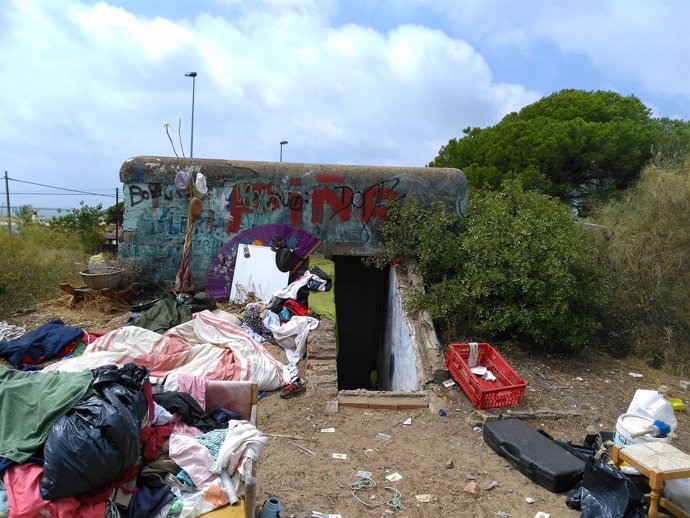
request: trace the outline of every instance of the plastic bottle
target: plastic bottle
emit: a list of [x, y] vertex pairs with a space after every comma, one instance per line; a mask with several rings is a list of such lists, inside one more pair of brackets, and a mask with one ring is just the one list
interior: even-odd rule
[[91, 274], [107, 273], [108, 269], [108, 264], [103, 254], [98, 254], [96, 255], [92, 255], [89, 260], [88, 269]]

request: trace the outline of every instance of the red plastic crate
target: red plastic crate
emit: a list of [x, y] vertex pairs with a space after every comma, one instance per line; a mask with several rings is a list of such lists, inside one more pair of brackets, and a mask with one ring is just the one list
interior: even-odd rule
[[486, 366], [496, 377], [496, 381], [488, 381], [472, 373], [467, 363], [470, 351], [469, 343], [449, 343], [445, 361], [446, 365], [456, 381], [463, 389], [477, 409], [492, 408], [518, 404], [525, 390], [527, 384], [489, 343], [478, 343], [478, 365]]

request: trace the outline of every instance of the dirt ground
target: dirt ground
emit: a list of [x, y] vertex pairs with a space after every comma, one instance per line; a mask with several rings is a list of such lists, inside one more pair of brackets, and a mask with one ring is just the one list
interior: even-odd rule
[[[566, 494], [552, 494], [526, 478], [484, 443], [480, 429], [467, 424], [475, 408], [457, 385], [447, 388], [440, 384], [428, 387], [431, 400], [430, 411], [369, 410], [342, 408], [335, 415], [326, 414], [323, 401], [312, 399], [304, 393], [289, 400], [282, 400], [277, 393], [268, 393], [259, 401], [258, 428], [266, 434], [290, 435], [296, 439], [271, 436], [258, 468], [257, 504], [274, 495], [282, 502], [281, 515], [309, 516], [312, 511], [339, 514], [344, 518], [381, 517], [386, 507], [383, 502], [395, 495], [388, 487], [399, 490], [403, 507], [394, 517], [493, 517], [503, 510], [515, 518], [532, 518], [539, 510], [555, 517], [576, 517], [580, 515], [565, 506]], [[662, 385], [668, 387], [668, 395], [681, 398], [690, 409], [690, 391], [681, 390], [678, 377], [649, 367], [639, 360], [612, 358], [600, 352], [575, 359], [549, 355], [543, 356], [513, 355], [500, 351], [529, 385], [519, 405], [509, 408], [515, 412], [532, 412], [548, 409], [554, 412], [578, 414], [558, 419], [529, 420], [531, 427], [541, 428], [554, 437], [582, 444], [586, 433], [596, 430], [615, 430], [616, 420], [626, 409], [637, 388], [658, 389]], [[62, 318], [66, 323], [94, 331], [107, 331], [124, 325], [129, 315], [126, 310], [103, 299], [74, 308], [68, 307], [68, 296], [12, 316], [8, 322], [31, 330], [54, 318]], [[672, 444], [690, 453], [690, 420], [687, 411], [675, 413], [679, 424]], [[371, 472], [377, 488], [357, 494], [369, 507], [356, 500], [347, 485], [355, 481], [359, 470]], [[462, 490], [471, 481], [475, 481], [480, 489], [478, 497]], [[279, 360], [286, 361], [281, 349], [275, 347], [272, 351]], [[391, 482], [383, 477], [397, 472], [402, 478]], [[418, 502], [416, 495], [431, 495], [429, 502]], [[332, 453], [346, 453], [347, 459], [334, 459]], [[643, 377], [631, 377], [629, 372], [639, 373]], [[332, 434], [320, 430], [334, 427]], [[412, 417], [410, 426], [401, 423]], [[441, 407], [447, 415], [439, 416]]]

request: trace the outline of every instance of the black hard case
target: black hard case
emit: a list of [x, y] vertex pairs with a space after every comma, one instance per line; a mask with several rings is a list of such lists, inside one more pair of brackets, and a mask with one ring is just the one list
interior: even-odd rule
[[510, 461], [519, 471], [538, 484], [555, 493], [571, 490], [582, 480], [585, 462], [558, 445], [553, 441], [530, 427], [519, 419], [506, 419], [484, 423], [483, 434], [485, 442], [496, 452]]

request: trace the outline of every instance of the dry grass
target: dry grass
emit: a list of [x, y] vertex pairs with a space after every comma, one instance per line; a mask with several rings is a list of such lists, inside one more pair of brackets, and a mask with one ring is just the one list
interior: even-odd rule
[[5, 318], [13, 312], [41, 300], [49, 300], [59, 295], [59, 283], [64, 282], [75, 282], [77, 278], [77, 263], [85, 258], [80, 242], [75, 238], [39, 225], [25, 225], [21, 233], [16, 235], [0, 234], [0, 318]]
[[605, 229], [598, 233], [597, 243], [601, 258], [608, 270], [611, 294], [610, 309], [618, 316], [620, 333], [632, 336], [635, 352], [653, 363], [673, 365], [687, 372], [690, 365], [690, 157], [681, 161], [647, 167], [638, 183], [622, 201], [607, 205], [597, 214], [597, 220]]
[[[0, 233], [0, 319], [6, 319], [9, 315], [44, 301], [61, 300], [60, 283], [68, 283], [75, 287], [84, 286], [78, 271], [88, 269], [88, 255], [84, 251], [81, 242], [75, 237], [52, 229], [37, 225], [24, 225], [21, 233], [11, 236], [6, 233]], [[131, 260], [108, 257], [109, 265], [123, 267], [122, 286], [127, 288], [131, 283], [140, 281], [140, 271]], [[93, 311], [109, 313], [122, 310], [122, 306], [102, 297], [84, 302], [85, 310], [89, 305], [97, 309]]]

